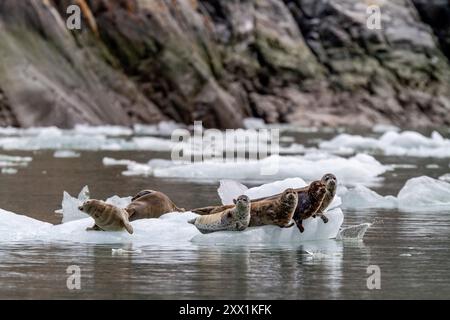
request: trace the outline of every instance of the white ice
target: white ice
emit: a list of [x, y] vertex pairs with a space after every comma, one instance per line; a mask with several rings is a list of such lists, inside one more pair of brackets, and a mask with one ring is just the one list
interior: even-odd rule
[[32, 161], [32, 157], [27, 157], [13, 156], [0, 154], [0, 173], [3, 174], [10, 174], [8, 175], [16, 174], [18, 171], [17, 167], [26, 167]]
[[76, 151], [68, 150], [58, 150], [54, 152], [53, 156], [56, 158], [76, 158], [80, 157], [80, 153], [74, 152]]
[[[164, 178], [182, 178], [194, 181], [217, 181], [223, 179], [228, 179], [252, 182], [267, 181], [296, 177], [309, 181], [320, 179], [324, 174], [332, 172], [337, 176], [338, 181], [344, 184], [355, 184], [359, 183], [370, 184], [378, 181], [380, 175], [391, 168], [383, 165], [371, 156], [362, 154], [347, 158], [321, 155], [289, 156], [279, 156], [275, 155], [259, 160], [237, 159], [230, 161], [209, 160], [200, 162], [186, 162], [157, 159], [152, 160], [145, 164], [128, 163], [126, 174], [133, 174], [139, 175], [141, 171], [147, 175]], [[125, 164], [124, 159], [119, 162], [109, 159], [104, 161], [108, 163]]]
[[392, 156], [428, 157], [445, 158], [450, 157], [450, 139], [443, 138], [442, 135], [435, 131], [431, 135], [431, 137], [427, 137], [417, 132], [411, 131], [398, 132], [392, 131], [388, 131], [378, 138], [370, 137], [365, 137], [357, 135], [341, 134], [329, 141], [321, 142], [319, 146], [323, 149], [335, 152], [342, 150], [351, 150], [354, 152], [367, 151]]
[[410, 212], [419, 211], [441, 210], [450, 208], [450, 183], [424, 176], [413, 178], [408, 180], [399, 192], [397, 196], [382, 196], [371, 190], [363, 186], [358, 186], [354, 188], [342, 190], [339, 192], [342, 198], [343, 208], [352, 208], [356, 209], [369, 208], [397, 208], [401, 210]]

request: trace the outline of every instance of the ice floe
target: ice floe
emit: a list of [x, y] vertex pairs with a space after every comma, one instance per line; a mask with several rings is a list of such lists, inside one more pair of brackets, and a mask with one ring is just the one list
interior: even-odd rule
[[320, 179], [326, 173], [333, 172], [341, 183], [348, 184], [362, 183], [367, 184], [373, 183], [379, 180], [379, 176], [391, 168], [383, 165], [370, 155], [359, 154], [350, 158], [326, 155], [284, 156], [273, 155], [260, 160], [236, 159], [232, 161], [208, 160], [200, 162], [186, 162], [157, 159], [152, 159], [146, 164], [139, 164], [135, 162], [124, 160], [104, 159], [104, 164], [127, 165], [127, 170], [123, 173], [129, 175], [133, 173], [149, 175], [164, 178], [182, 178], [194, 181], [217, 181], [223, 179], [228, 179], [252, 182], [270, 181], [292, 177], [299, 177], [308, 181]]
[[364, 137], [359, 135], [341, 134], [329, 141], [321, 142], [319, 145], [321, 149], [337, 152], [341, 150], [357, 152], [365, 151], [392, 156], [430, 157], [443, 158], [450, 157], [450, 139], [446, 139], [435, 130], [431, 135], [431, 137], [427, 137], [417, 132], [411, 131], [398, 132], [392, 131], [388, 131], [378, 138], [370, 137]]
[[80, 157], [80, 153], [74, 152], [76, 151], [68, 150], [58, 150], [54, 152], [53, 156], [56, 158], [76, 158]]
[[341, 190], [339, 193], [342, 198], [343, 208], [352, 208], [356, 209], [367, 208], [397, 208], [400, 210], [412, 212], [416, 211], [439, 210], [450, 208], [450, 183], [424, 176], [413, 178], [408, 180], [399, 192], [397, 196], [382, 196], [366, 187], [360, 185], [350, 189]]
[[32, 160], [32, 158], [30, 157], [13, 156], [0, 154], [0, 173], [3, 174], [16, 174], [18, 171], [17, 167], [26, 167]]

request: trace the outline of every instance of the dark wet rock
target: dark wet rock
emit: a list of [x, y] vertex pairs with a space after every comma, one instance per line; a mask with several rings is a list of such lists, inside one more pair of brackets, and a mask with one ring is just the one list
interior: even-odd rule
[[[0, 4], [0, 85], [4, 98], [0, 100], [0, 125], [15, 123], [24, 126], [53, 124], [68, 127], [80, 122], [94, 124], [106, 123], [127, 125], [137, 122], [155, 122], [167, 118], [186, 123], [201, 119], [207, 127], [233, 128], [242, 126], [242, 119], [250, 116], [263, 118], [267, 122], [299, 122], [305, 125], [370, 125], [381, 122], [412, 126], [450, 124], [450, 69], [448, 59], [448, 1], [375, 0], [369, 3], [380, 5], [382, 16], [382, 30], [371, 30], [366, 27], [367, 3], [357, 0], [330, 1], [326, 0], [115, 0], [31, 0], [23, 1], [3, 0]], [[65, 27], [66, 7], [74, 3], [80, 4], [83, 14], [82, 30], [68, 31]]]

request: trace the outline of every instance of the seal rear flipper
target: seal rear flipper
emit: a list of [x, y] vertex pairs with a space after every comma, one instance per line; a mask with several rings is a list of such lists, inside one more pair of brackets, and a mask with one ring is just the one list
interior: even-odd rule
[[127, 231], [129, 234], [133, 234], [134, 231], [133, 228], [129, 222], [125, 221], [124, 220], [123, 226], [124, 224], [124, 227]]
[[143, 190], [139, 192], [134, 196], [132, 197], [131, 201], [133, 201], [145, 195], [146, 195], [150, 194], [154, 192], [153, 190]]
[[86, 228], [86, 231], [103, 231], [98, 225], [94, 224], [94, 226]]
[[212, 213], [210, 212], [216, 208], [215, 206], [209, 206], [201, 208], [193, 209], [190, 211], [200, 215], [208, 215]]
[[291, 224], [285, 225], [281, 225], [280, 228], [290, 228], [294, 226], [296, 224], [293, 222], [289, 223]]

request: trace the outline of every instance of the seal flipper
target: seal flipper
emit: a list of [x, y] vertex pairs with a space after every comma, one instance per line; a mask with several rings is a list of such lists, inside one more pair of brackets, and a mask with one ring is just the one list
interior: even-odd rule
[[289, 228], [293, 227], [295, 223], [293, 222], [289, 223], [291, 224], [285, 225], [281, 225], [280, 228]]
[[131, 201], [133, 201], [145, 195], [146, 195], [150, 194], [154, 192], [153, 190], [143, 190], [139, 192], [134, 196], [132, 197]]
[[123, 226], [124, 224], [124, 227], [127, 231], [129, 234], [133, 234], [134, 231], [132, 226], [131, 225], [128, 221], [124, 221]]
[[86, 231], [103, 231], [98, 225], [94, 224], [94, 226], [86, 228]]

